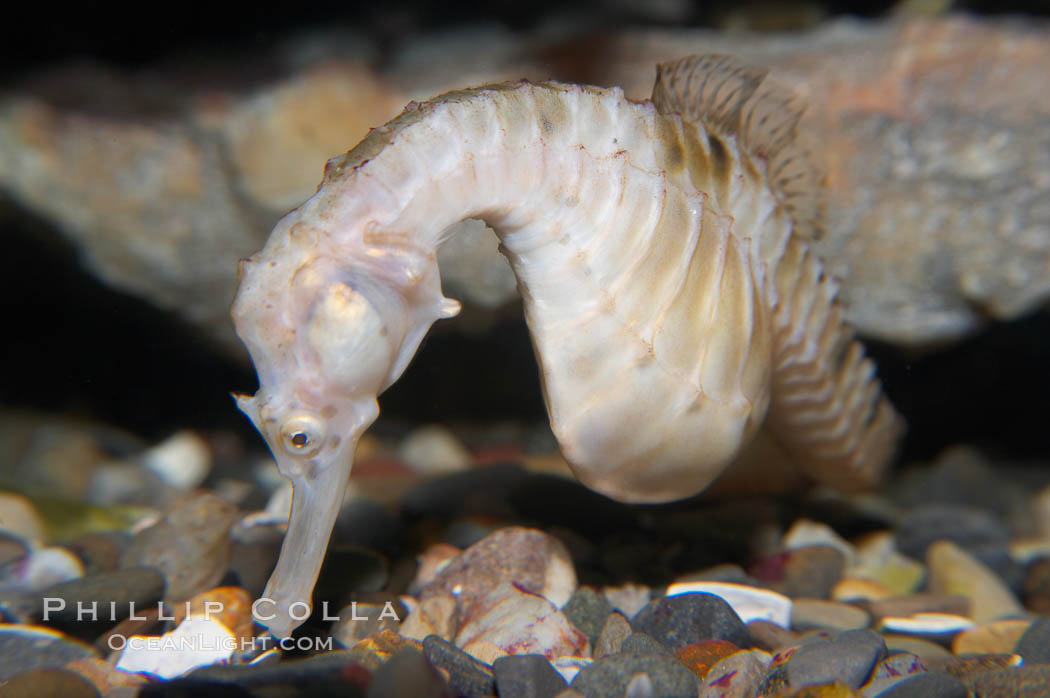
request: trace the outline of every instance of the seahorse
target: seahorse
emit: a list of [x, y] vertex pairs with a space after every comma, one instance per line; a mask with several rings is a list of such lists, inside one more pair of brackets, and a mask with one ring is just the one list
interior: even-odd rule
[[777, 447], [781, 463], [833, 488], [854, 489], [875, 483], [892, 455], [902, 426], [835, 299], [837, 286], [810, 247], [823, 216], [819, 177], [797, 135], [801, 109], [766, 74], [727, 55], [705, 55], [660, 65], [652, 100], [631, 101], [617, 88], [523, 81], [455, 91], [408, 107], [346, 154], [329, 161], [316, 194], [278, 223], [263, 250], [241, 263], [232, 317], [258, 371], [259, 392], [236, 399], [270, 447], [282, 474], [293, 482], [293, 507], [282, 551], [258, 609], [273, 635], [284, 637], [303, 621], [347, 482], [356, 442], [378, 414], [377, 396], [401, 375], [433, 322], [456, 315], [460, 304], [442, 295], [436, 251], [450, 225], [467, 218], [481, 219], [494, 231], [518, 281], [553, 433], [578, 480], [600, 493], [627, 502], [663, 502], [700, 493], [761, 438]]

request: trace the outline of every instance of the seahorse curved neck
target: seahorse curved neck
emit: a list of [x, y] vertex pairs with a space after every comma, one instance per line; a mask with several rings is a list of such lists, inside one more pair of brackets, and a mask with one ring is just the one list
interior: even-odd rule
[[651, 104], [630, 102], [616, 89], [522, 83], [451, 94], [408, 110], [345, 156], [329, 163], [321, 190], [311, 204], [330, 221], [364, 221], [350, 246], [412, 250], [429, 265], [445, 228], [463, 218], [480, 218], [495, 230], [518, 279], [537, 356], [552, 427], [580, 479], [593, 488], [622, 499], [650, 501], [678, 498], [705, 488], [761, 424], [768, 406], [771, 339], [769, 270], [790, 233], [790, 222], [731, 140], [705, 133], [702, 127], [656, 111]]

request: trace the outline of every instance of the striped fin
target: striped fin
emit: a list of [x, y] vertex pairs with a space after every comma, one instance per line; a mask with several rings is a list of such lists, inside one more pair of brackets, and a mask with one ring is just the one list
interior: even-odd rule
[[748, 65], [731, 56], [719, 54], [707, 54], [688, 57], [659, 65], [652, 100], [660, 113], [680, 115], [683, 119], [701, 123], [710, 130], [722, 136], [735, 136], [742, 150], [753, 158], [765, 162], [765, 174], [768, 184], [794, 223], [794, 232], [806, 239], [819, 239], [822, 233], [824, 216], [823, 175], [814, 164], [814, 158], [798, 137], [798, 126], [804, 110], [794, 95], [768, 80], [768, 69]]

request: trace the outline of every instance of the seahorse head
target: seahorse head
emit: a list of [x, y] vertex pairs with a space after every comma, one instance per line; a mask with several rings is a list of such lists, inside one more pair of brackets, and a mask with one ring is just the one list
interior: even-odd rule
[[254, 396], [236, 396], [239, 408], [248, 416], [269, 445], [281, 473], [293, 483], [292, 511], [283, 554], [264, 596], [275, 605], [270, 630], [282, 636], [298, 625], [293, 605], [307, 604], [342, 497], [359, 437], [378, 415], [377, 395], [400, 376], [430, 324], [453, 308], [441, 297], [435, 260], [415, 258], [409, 251], [364, 243], [364, 235], [353, 229], [338, 235], [329, 233], [307, 212], [293, 212], [279, 224], [270, 242], [258, 255], [241, 263], [239, 284], [232, 310], [237, 332], [247, 347], [257, 371], [260, 388]]

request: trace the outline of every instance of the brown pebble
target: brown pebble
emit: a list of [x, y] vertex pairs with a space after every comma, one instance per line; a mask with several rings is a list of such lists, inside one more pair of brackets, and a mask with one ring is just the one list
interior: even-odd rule
[[711, 640], [689, 644], [680, 648], [674, 653], [675, 657], [698, 677], [703, 678], [709, 669], [726, 657], [736, 653], [741, 649], [730, 642], [720, 640]]
[[457, 600], [451, 595], [432, 596], [432, 597], [422, 600], [400, 625], [400, 632], [403, 636], [420, 641], [429, 635], [437, 635], [450, 642], [455, 635], [459, 625], [459, 616]]
[[865, 628], [870, 625], [871, 617], [865, 610], [853, 605], [815, 599], [796, 599], [792, 605], [791, 614], [791, 621], [792, 629], [799, 632], [804, 632], [815, 629], [846, 630]]
[[1026, 571], [1023, 587], [1024, 603], [1029, 610], [1044, 615], [1050, 615], [1050, 557], [1041, 557], [1031, 562]]
[[747, 627], [755, 646], [773, 652], [777, 652], [784, 648], [797, 644], [799, 640], [799, 634], [791, 630], [771, 622], [763, 620], [753, 620], [748, 623]]
[[845, 556], [839, 549], [825, 545], [813, 545], [794, 549], [788, 552], [783, 579], [774, 585], [775, 590], [792, 598], [803, 598], [826, 599], [830, 597], [831, 591], [840, 579], [845, 565]]
[[948, 595], [921, 592], [904, 596], [898, 596], [880, 600], [864, 602], [859, 604], [867, 609], [876, 621], [884, 617], [908, 617], [918, 613], [937, 613], [957, 615], [970, 617], [970, 601], [965, 596], [956, 594]]
[[123, 686], [133, 687], [142, 685], [148, 682], [145, 675], [117, 670], [110, 661], [97, 658], [84, 658], [70, 662], [65, 668], [81, 676], [93, 684], [100, 693], [107, 694], [115, 688]]
[[238, 638], [246, 640], [253, 637], [255, 629], [252, 613], [253, 598], [245, 589], [229, 586], [209, 590], [195, 596], [187, 602], [176, 604], [173, 615], [177, 626], [187, 615], [187, 603], [189, 607], [189, 615], [202, 617], [206, 616], [220, 622]]
[[992, 621], [960, 633], [952, 640], [952, 652], [957, 655], [970, 654], [1008, 654], [1012, 653], [1018, 641], [1031, 624], [1030, 620], [1014, 619]]
[[594, 647], [594, 658], [599, 659], [619, 652], [623, 641], [633, 632], [629, 622], [624, 615], [618, 612], [613, 612], [608, 615]]
[[12, 677], [0, 688], [0, 694], [6, 698], [53, 698], [58, 695], [64, 698], [99, 698], [100, 693], [89, 680], [70, 670], [50, 668], [38, 668], [23, 672]]
[[1016, 667], [1022, 662], [1021, 657], [1015, 654], [950, 656], [943, 658], [935, 658], [923, 659], [929, 671], [941, 671], [961, 679], [966, 680], [969, 676], [992, 670], [998, 670]]

